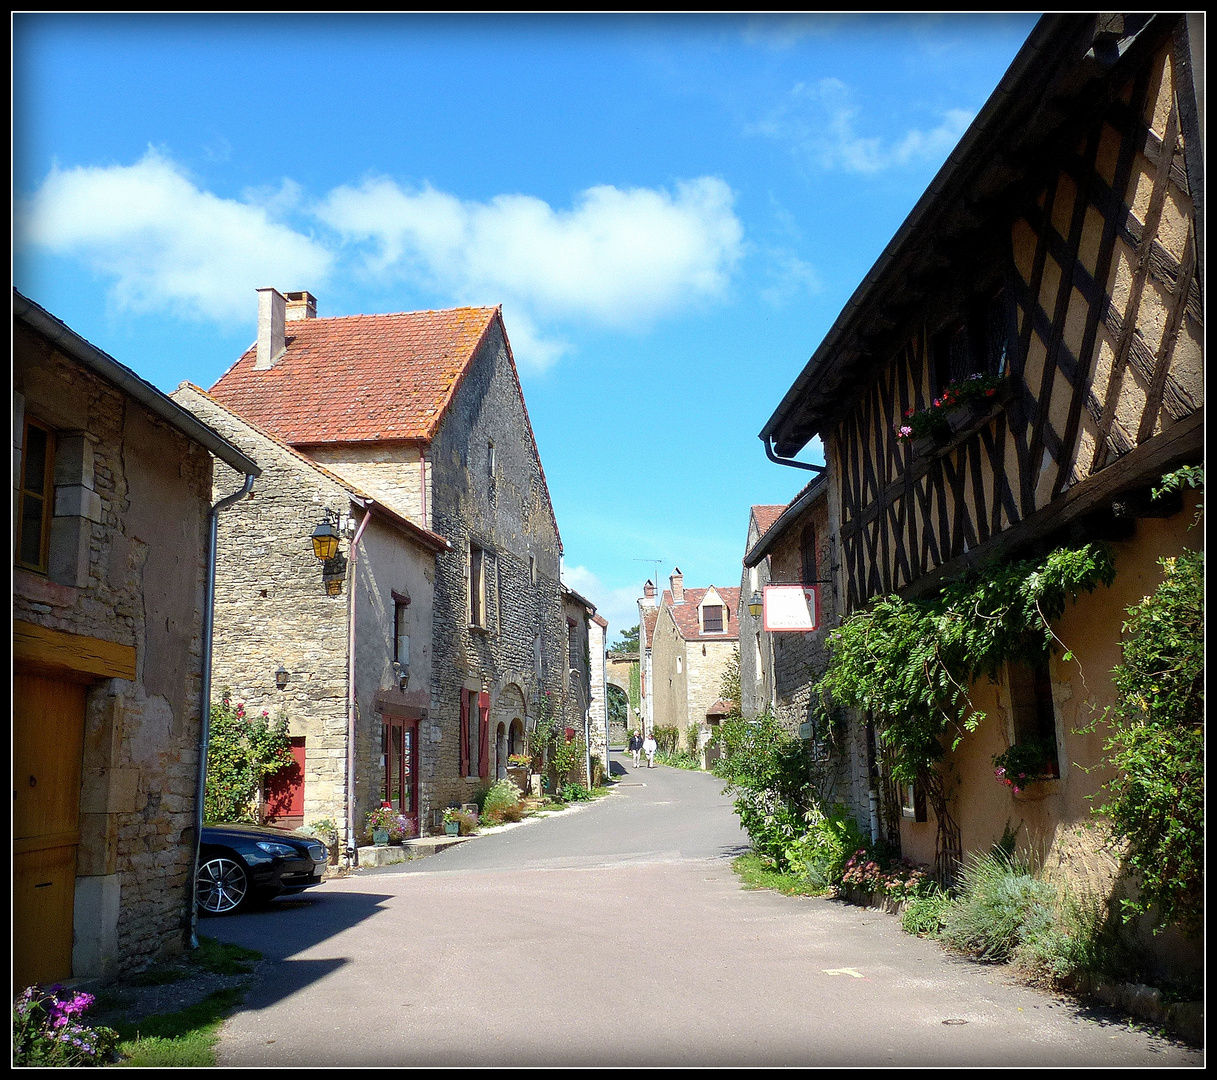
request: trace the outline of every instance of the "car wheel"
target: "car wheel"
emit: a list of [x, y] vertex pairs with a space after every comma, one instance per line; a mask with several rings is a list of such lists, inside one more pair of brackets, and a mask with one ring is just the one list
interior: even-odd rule
[[226, 856], [218, 856], [208, 859], [200, 865], [197, 877], [198, 905], [201, 912], [208, 915], [227, 915], [236, 912], [247, 900], [249, 893], [248, 873], [240, 863]]

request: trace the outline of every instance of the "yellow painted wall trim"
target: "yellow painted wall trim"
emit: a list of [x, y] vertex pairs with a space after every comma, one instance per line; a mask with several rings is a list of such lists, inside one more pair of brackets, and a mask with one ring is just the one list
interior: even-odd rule
[[136, 652], [134, 647], [107, 641], [89, 636], [69, 633], [14, 619], [13, 628], [13, 659], [100, 677], [134, 680], [136, 676]]

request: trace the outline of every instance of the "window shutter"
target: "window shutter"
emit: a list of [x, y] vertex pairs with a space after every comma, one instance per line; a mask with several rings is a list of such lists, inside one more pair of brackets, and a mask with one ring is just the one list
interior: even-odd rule
[[480, 746], [478, 771], [481, 778], [487, 778], [489, 774], [489, 719], [490, 701], [488, 692], [483, 692], [478, 695], [479, 727], [480, 731]]
[[469, 693], [465, 688], [461, 688], [460, 695], [460, 711], [459, 748], [460, 760], [459, 765], [461, 777], [468, 776], [470, 760], [469, 733]]

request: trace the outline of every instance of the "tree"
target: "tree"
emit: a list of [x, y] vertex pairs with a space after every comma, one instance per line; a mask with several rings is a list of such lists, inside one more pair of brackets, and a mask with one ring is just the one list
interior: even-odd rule
[[633, 653], [639, 651], [640, 626], [636, 624], [631, 628], [621, 631], [619, 640], [608, 648], [610, 653]]

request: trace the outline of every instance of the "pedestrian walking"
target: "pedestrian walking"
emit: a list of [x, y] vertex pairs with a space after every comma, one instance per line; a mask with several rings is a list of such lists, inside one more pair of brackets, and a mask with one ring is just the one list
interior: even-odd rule
[[643, 750], [646, 755], [649, 769], [654, 767], [654, 757], [657, 750], [657, 744], [652, 734], [648, 733], [643, 745]]
[[636, 768], [640, 766], [640, 759], [643, 742], [639, 732], [633, 731], [630, 737], [628, 747], [632, 755], [633, 764]]

